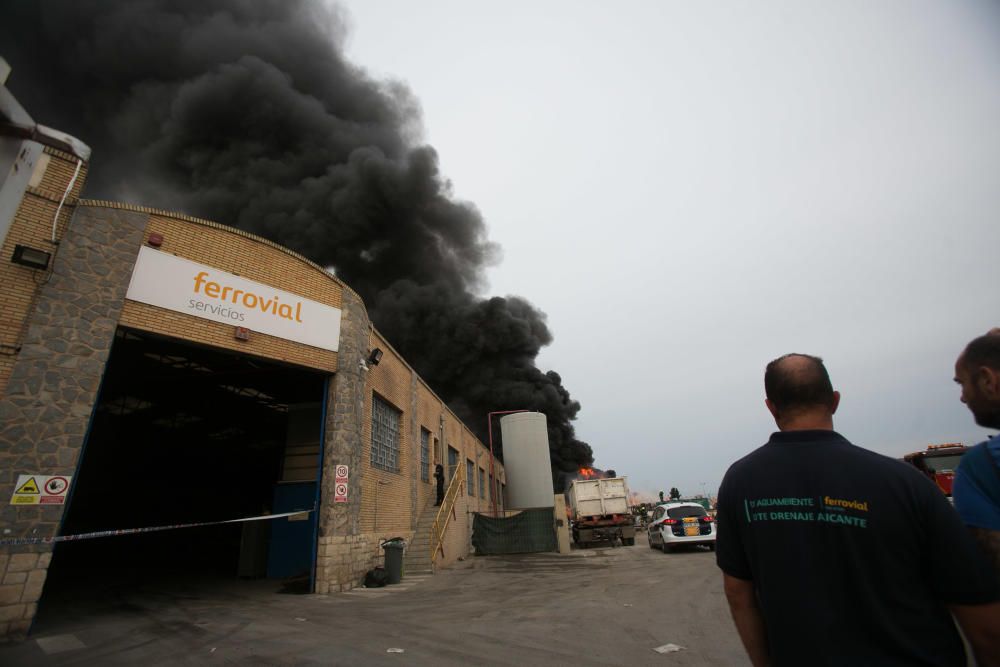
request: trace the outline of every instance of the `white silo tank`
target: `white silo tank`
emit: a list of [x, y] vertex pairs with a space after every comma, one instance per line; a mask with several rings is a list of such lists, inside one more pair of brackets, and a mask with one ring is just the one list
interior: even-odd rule
[[512, 508], [554, 507], [554, 495], [546, 416], [539, 412], [525, 412], [504, 416], [500, 421], [506, 481], [507, 505]]

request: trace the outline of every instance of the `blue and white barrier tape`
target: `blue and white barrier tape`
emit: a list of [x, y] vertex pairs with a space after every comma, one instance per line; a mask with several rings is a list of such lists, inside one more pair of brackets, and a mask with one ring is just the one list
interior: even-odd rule
[[274, 519], [310, 513], [315, 510], [308, 509], [298, 511], [219, 521], [178, 524], [151, 527], [131, 528], [101, 531], [71, 535], [43, 537], [32, 537], [0, 538], [0, 546], [44, 544], [52, 544], [61, 542], [82, 540], [113, 536], [155, 532], [185, 528]]

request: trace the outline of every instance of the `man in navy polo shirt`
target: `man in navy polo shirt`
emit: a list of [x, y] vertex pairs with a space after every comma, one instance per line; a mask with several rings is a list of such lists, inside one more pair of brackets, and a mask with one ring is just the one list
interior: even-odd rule
[[[1000, 437], [995, 435], [965, 453], [957, 470], [953, 488], [953, 497], [956, 509], [993, 565], [1000, 578]], [[956, 362], [955, 381], [962, 386], [961, 401], [967, 405], [978, 425], [993, 429], [1000, 429], [1000, 329], [994, 329], [970, 342]]]
[[959, 622], [981, 665], [1000, 665], [1000, 589], [987, 563], [950, 504], [934, 484], [912, 466], [855, 446], [833, 430], [833, 416], [841, 401], [820, 358], [793, 353], [770, 362], [765, 373], [766, 404], [779, 429], [767, 443], [732, 465], [719, 488], [717, 562], [723, 572], [725, 592], [738, 632], [754, 665], [967, 665], [964, 647], [952, 617]]

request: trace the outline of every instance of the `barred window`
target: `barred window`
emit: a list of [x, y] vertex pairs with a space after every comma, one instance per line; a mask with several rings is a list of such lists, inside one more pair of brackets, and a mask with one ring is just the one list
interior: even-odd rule
[[392, 471], [399, 471], [400, 430], [399, 426], [401, 413], [388, 403], [377, 395], [373, 395], [372, 408], [371, 449], [370, 461], [372, 466]]
[[485, 498], [485, 490], [486, 486], [485, 481], [485, 472], [481, 467], [478, 471], [479, 495], [480, 500]]
[[430, 458], [429, 453], [429, 443], [430, 433], [425, 429], [421, 428], [421, 447], [420, 451], [421, 471], [421, 480], [425, 482], [429, 482], [429, 462]]
[[474, 496], [474, 469], [475, 469], [473, 461], [467, 459], [466, 466], [466, 474], [467, 492], [469, 496]]
[[448, 445], [448, 461], [447, 484], [450, 484], [458, 469], [458, 451], [452, 447]]

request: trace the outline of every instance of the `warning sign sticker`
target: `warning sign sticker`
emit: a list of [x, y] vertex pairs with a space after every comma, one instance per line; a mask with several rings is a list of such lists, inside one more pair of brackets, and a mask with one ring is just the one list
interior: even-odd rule
[[348, 478], [349, 472], [349, 467], [346, 465], [340, 464], [335, 467], [335, 476], [336, 482], [346, 482]]
[[347, 502], [348, 487], [346, 483], [335, 483], [335, 495], [334, 502]]
[[19, 476], [18, 487], [15, 491], [15, 494], [30, 495], [41, 495], [35, 477], [28, 477], [22, 484], [21, 481], [25, 476]]
[[39, 504], [59, 505], [64, 504], [72, 476], [68, 475], [27, 475], [21, 474], [18, 478], [11, 500], [10, 504], [14, 505]]

